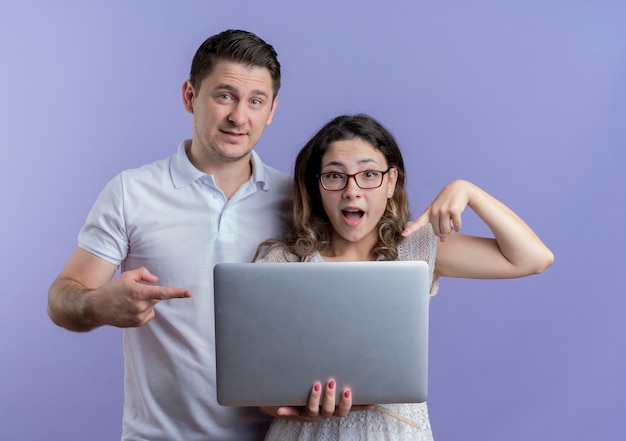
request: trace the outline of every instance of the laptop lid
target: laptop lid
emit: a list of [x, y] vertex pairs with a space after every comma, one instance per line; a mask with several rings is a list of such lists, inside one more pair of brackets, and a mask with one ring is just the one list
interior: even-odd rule
[[426, 262], [417, 261], [372, 262], [280, 263], [221, 263], [214, 267], [214, 282], [217, 400], [222, 406], [305, 405], [314, 380], [325, 384], [331, 377], [337, 381], [337, 392], [350, 385], [354, 404], [373, 404], [423, 402], [427, 397], [429, 273]]

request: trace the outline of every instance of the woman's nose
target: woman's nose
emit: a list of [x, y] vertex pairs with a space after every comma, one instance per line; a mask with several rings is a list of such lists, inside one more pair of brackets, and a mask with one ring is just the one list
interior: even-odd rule
[[361, 189], [358, 185], [356, 181], [356, 177], [351, 175], [348, 179], [346, 186], [343, 191], [344, 191], [344, 197], [350, 198], [359, 197], [361, 193]]

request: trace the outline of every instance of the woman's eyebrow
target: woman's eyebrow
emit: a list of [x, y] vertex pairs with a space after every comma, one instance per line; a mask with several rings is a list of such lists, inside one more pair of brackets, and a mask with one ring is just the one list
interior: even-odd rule
[[[347, 167], [345, 164], [339, 161], [329, 161], [329, 162], [322, 165], [322, 168], [328, 167], [328, 166]], [[368, 158], [366, 159], [362, 159], [357, 161], [358, 166], [359, 165], [364, 165], [373, 163], [377, 165], [379, 165], [377, 161], [373, 159]]]

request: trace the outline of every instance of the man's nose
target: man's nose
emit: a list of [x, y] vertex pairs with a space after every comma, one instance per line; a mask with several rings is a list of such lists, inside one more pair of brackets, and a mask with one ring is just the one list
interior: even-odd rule
[[230, 113], [228, 117], [229, 121], [230, 121], [237, 126], [241, 126], [245, 123], [247, 116], [247, 111], [244, 103], [240, 102], [236, 102], [238, 103], [234, 103]]

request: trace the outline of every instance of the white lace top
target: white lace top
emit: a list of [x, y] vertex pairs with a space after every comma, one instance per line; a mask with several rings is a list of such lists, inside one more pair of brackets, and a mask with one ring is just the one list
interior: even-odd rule
[[[426, 402], [416, 404], [392, 404], [378, 405], [376, 409], [352, 412], [343, 418], [330, 418], [318, 423], [304, 423], [279, 419], [275, 419], [266, 436], [265, 441], [333, 441], [337, 440], [348, 441], [377, 441], [381, 440], [400, 441], [433, 441]], [[431, 296], [437, 294], [438, 282], [433, 276], [437, 246], [437, 239], [429, 224], [404, 240], [398, 247], [399, 260], [422, 260], [428, 263], [431, 275]], [[281, 248], [276, 248], [259, 262], [279, 262], [298, 260]], [[313, 262], [325, 262], [318, 252], [305, 260]]]

